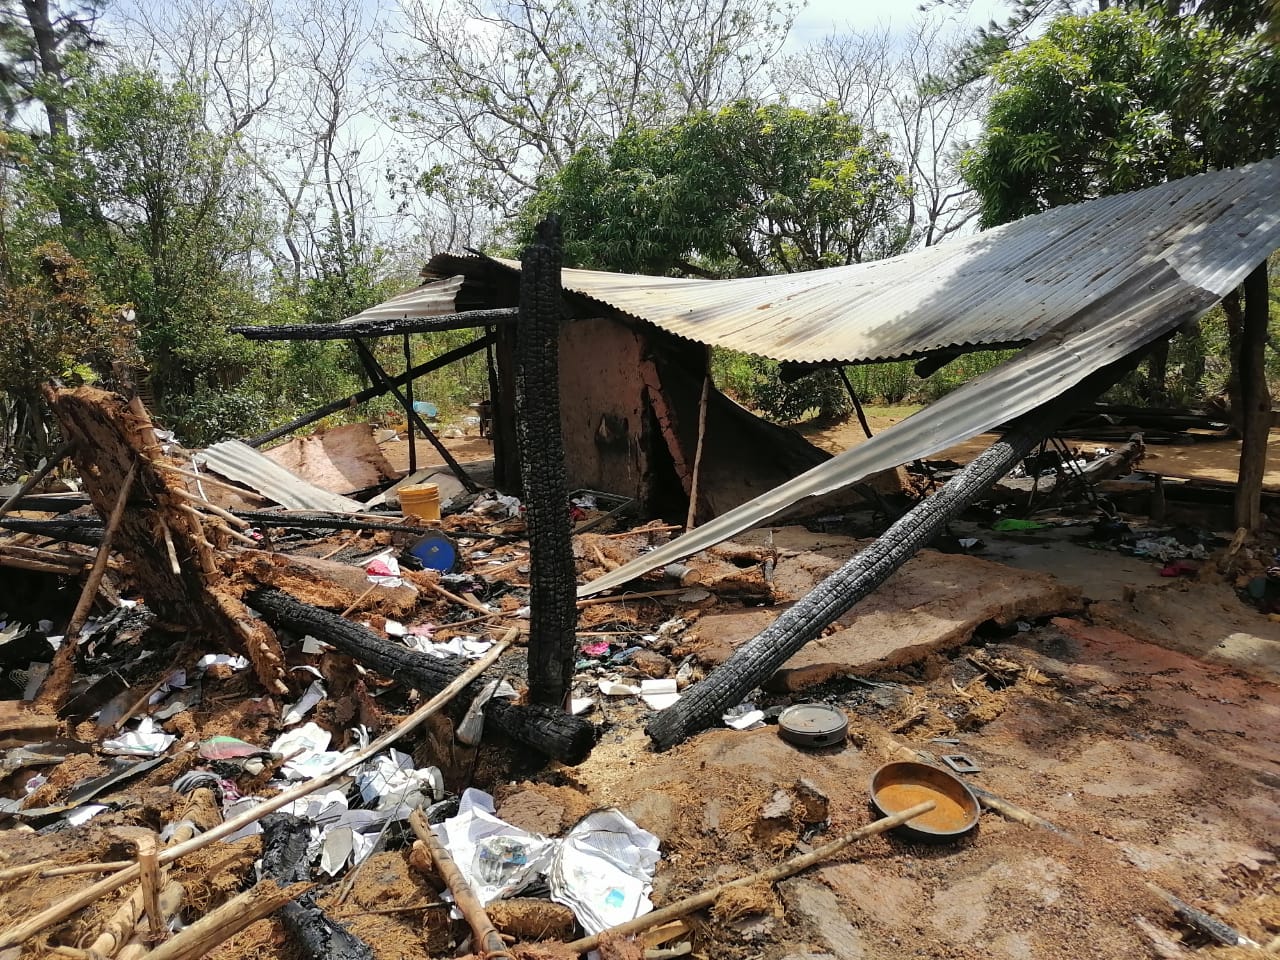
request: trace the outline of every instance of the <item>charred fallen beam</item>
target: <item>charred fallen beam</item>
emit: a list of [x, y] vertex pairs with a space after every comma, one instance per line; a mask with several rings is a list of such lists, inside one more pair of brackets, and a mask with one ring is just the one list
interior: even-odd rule
[[[314, 902], [314, 891], [309, 891], [297, 899], [289, 901], [277, 913], [292, 940], [300, 946], [305, 956], [319, 960], [373, 960], [374, 954], [369, 945], [330, 917]], [[284, 813], [272, 813], [262, 819], [263, 841], [261, 866], [262, 874], [275, 880], [282, 887], [310, 879], [307, 851], [310, 839], [310, 823], [305, 819]]]
[[430, 528], [418, 525], [366, 519], [358, 516], [317, 512], [283, 514], [272, 510], [247, 510], [243, 511], [231, 511], [235, 516], [257, 526], [302, 529], [324, 529], [392, 532], [425, 535]]
[[535, 241], [523, 253], [520, 286], [520, 317], [517, 329], [516, 370], [517, 435], [530, 555], [530, 625], [528, 649], [530, 698], [535, 702], [561, 708], [569, 693], [576, 650], [576, 575], [568, 517], [568, 491], [562, 433], [559, 379], [559, 342], [563, 305], [561, 291], [561, 237], [559, 221], [553, 215], [537, 225]]
[[515, 322], [517, 310], [510, 308], [494, 308], [427, 317], [405, 317], [393, 319], [331, 324], [311, 323], [268, 326], [231, 326], [229, 330], [250, 340], [261, 341], [284, 340], [319, 340], [350, 339], [489, 327]]
[[99, 517], [81, 518], [36, 519], [32, 518], [5, 517], [0, 519], [0, 528], [20, 533], [34, 534], [54, 541], [73, 543], [90, 546], [95, 546], [102, 541], [103, 523]]
[[740, 703], [748, 692], [764, 683], [775, 671], [829, 625], [870, 594], [945, 528], [946, 524], [1012, 468], [1078, 404], [1102, 392], [1133, 365], [1127, 360], [1099, 371], [1073, 389], [1015, 421], [1006, 434], [953, 477], [941, 489], [905, 514], [871, 545], [857, 554], [781, 615], [761, 633], [737, 649], [730, 658], [682, 695], [679, 701], [656, 716], [645, 729], [659, 750], [668, 748], [716, 722], [726, 710]]
[[[426, 692], [436, 693], [458, 676], [462, 668], [450, 661], [442, 660], [390, 643], [363, 627], [328, 611], [306, 604], [279, 590], [257, 589], [247, 595], [246, 602], [273, 625], [313, 636], [387, 677], [398, 680]], [[485, 708], [485, 721], [512, 739], [543, 754], [570, 765], [582, 762], [590, 754], [595, 738], [594, 729], [588, 721], [539, 704], [516, 705], [504, 700], [492, 699]], [[472, 683], [460, 701], [463, 707], [482, 692], [483, 684]]]

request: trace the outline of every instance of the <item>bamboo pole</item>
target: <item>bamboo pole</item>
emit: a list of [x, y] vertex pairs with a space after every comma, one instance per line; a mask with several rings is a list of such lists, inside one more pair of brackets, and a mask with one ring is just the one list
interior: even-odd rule
[[707, 410], [711, 380], [708, 355], [708, 369], [704, 376], [700, 400], [696, 443], [690, 483], [689, 504], [685, 529], [690, 530], [695, 526], [700, 469], [704, 446]]
[[157, 843], [154, 835], [138, 837], [135, 844], [138, 864], [140, 872], [140, 886], [144, 910], [148, 925], [147, 939], [154, 944], [163, 940], [166, 930], [160, 907], [160, 893], [162, 884], [158, 859]]
[[689, 588], [684, 587], [680, 588], [672, 588], [636, 593], [623, 594], [614, 596], [594, 597], [577, 601], [578, 608], [607, 603], [618, 603], [633, 600], [663, 597], [685, 593]]
[[426, 847], [437, 870], [453, 895], [455, 903], [472, 930], [472, 945], [484, 959], [499, 957], [515, 960], [487, 914], [482, 903], [461, 872], [448, 850], [435, 834], [419, 808], [410, 814], [409, 822], [415, 834]]
[[794, 875], [833, 856], [855, 842], [884, 833], [934, 809], [936, 805], [933, 801], [925, 801], [899, 813], [880, 819], [813, 850], [756, 873], [711, 888], [596, 934], [571, 942], [567, 946], [570, 951], [582, 954], [598, 948], [602, 936], [627, 936], [682, 917], [711, 905], [727, 890], [762, 883], [772, 883]]
[[65, 631], [64, 640], [53, 660], [48, 674], [36, 701], [37, 706], [57, 705], [69, 686], [74, 663], [74, 655], [80, 632], [86, 622], [107, 566], [113, 538], [121, 523], [130, 493], [138, 471], [138, 463], [136, 459], [131, 465], [121, 485], [106, 524], [96, 557], [84, 584], [80, 597]]
[[[171, 919], [180, 910], [185, 894], [185, 888], [176, 881], [170, 880], [163, 886], [158, 899], [158, 910], [166, 926]], [[142, 960], [150, 950], [150, 946], [145, 937], [135, 934], [116, 956], [116, 960]]]
[[[512, 627], [483, 657], [472, 664], [438, 694], [392, 729], [341, 762], [332, 771], [283, 792], [185, 842], [167, 848], [158, 855], [161, 865], [168, 864], [229, 835], [296, 800], [337, 781], [349, 771], [417, 728], [448, 704], [507, 650], [518, 636], [519, 630]], [[75, 894], [69, 895], [24, 921], [0, 932], [0, 950], [19, 945], [48, 927], [65, 919], [102, 896], [138, 879], [139, 869], [134, 865], [101, 880]]]
[[200, 919], [165, 943], [145, 955], [145, 960], [197, 960], [256, 921], [265, 917], [313, 887], [311, 883], [298, 883], [282, 889], [272, 880], [264, 880]]
[[74, 447], [74, 441], [68, 441], [54, 451], [42, 467], [33, 472], [17, 491], [0, 505], [0, 518], [8, 513], [22, 498], [28, 494], [54, 469], [70, 454]]

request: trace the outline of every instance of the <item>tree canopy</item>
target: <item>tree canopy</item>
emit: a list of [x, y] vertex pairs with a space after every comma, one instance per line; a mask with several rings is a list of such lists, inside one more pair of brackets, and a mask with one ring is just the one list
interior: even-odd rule
[[698, 112], [667, 125], [644, 129], [630, 127], [615, 139], [578, 150], [558, 173], [546, 179], [524, 208], [518, 223], [520, 240], [548, 210], [563, 214], [566, 261], [580, 266], [657, 274], [680, 273], [719, 277], [802, 271], [900, 253], [911, 239], [906, 219], [907, 182], [883, 135], [867, 130], [832, 106], [811, 111], [784, 105], [739, 101], [720, 110]]

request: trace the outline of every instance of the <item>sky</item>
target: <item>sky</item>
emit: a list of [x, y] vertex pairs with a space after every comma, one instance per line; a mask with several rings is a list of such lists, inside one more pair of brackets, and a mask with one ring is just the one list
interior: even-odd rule
[[[920, 16], [920, 0], [810, 0], [797, 16], [787, 43], [789, 49], [798, 48], [829, 33], [833, 26], [851, 26], [858, 30], [887, 26], [893, 29], [903, 29]], [[1001, 0], [974, 0], [962, 18], [973, 25], [983, 25], [993, 18], [1002, 20], [1009, 5]]]

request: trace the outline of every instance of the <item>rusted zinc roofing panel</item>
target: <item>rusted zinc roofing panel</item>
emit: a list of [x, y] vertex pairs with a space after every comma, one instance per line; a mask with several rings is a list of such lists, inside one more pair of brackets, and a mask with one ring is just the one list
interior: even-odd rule
[[[1273, 207], [1280, 192], [1280, 164], [1273, 160], [1246, 167], [1201, 175], [1130, 193], [1059, 208], [956, 241], [879, 261], [795, 274], [717, 281], [653, 277], [569, 269], [563, 272], [563, 287], [691, 340], [782, 360], [861, 362], [919, 356], [947, 348], [1026, 344], [1076, 314], [1082, 307], [1121, 288], [1132, 268], [1167, 261], [1200, 286], [1219, 269], [1216, 248], [1238, 245], [1241, 225], [1258, 206]], [[441, 256], [427, 270], [453, 270], [483, 261]], [[515, 261], [498, 261], [517, 270]]]
[[[582, 597], [615, 588], [643, 574], [703, 550], [764, 521], [800, 501], [841, 489], [876, 472], [933, 454], [1031, 410], [1103, 368], [1203, 314], [1280, 245], [1280, 166], [1271, 161], [1232, 173], [1200, 176], [1196, 190], [1176, 195], [1147, 191], [1135, 195], [1176, 205], [1179, 197], [1193, 193], [1201, 198], [1162, 233], [1148, 233], [1146, 242], [1129, 247], [1099, 236], [1113, 257], [1102, 280], [1095, 272], [1095, 262], [1085, 249], [1054, 267], [1056, 275], [1077, 291], [1056, 314], [1056, 322], [1047, 326], [1037, 317], [1036, 341], [1002, 365], [969, 382], [909, 418], [788, 482], [578, 589]], [[1003, 242], [990, 244], [967, 262], [976, 277], [993, 267], [999, 274], [1011, 260]], [[946, 282], [919, 309], [956, 302], [969, 288], [957, 273], [954, 292]], [[1122, 206], [1145, 220], [1144, 208], [1126, 201]]]

